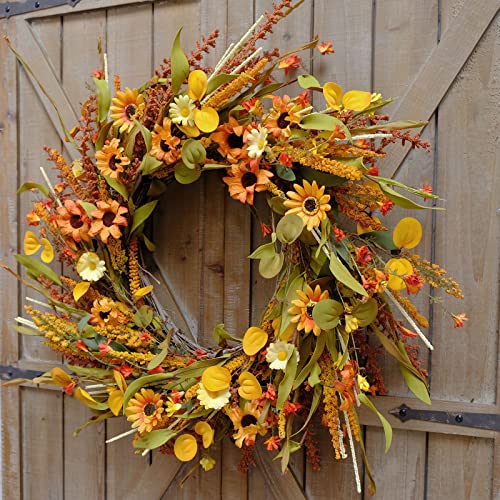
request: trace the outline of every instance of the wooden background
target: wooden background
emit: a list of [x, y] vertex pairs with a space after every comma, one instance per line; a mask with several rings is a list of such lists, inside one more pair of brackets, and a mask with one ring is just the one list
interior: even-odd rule
[[[381, 172], [418, 187], [425, 179], [446, 201], [447, 212], [418, 214], [427, 234], [419, 253], [440, 263], [465, 286], [466, 304], [444, 302], [471, 317], [465, 328], [455, 331], [437, 306], [429, 310], [431, 325], [429, 332], [436, 349], [427, 359], [435, 410], [498, 412], [498, 341], [499, 193], [498, 144], [500, 85], [500, 25], [498, 0], [308, 0], [280, 26], [270, 43], [290, 49], [319, 34], [321, 40], [333, 39], [336, 54], [326, 58], [304, 56], [305, 65], [323, 81], [335, 80], [345, 89], [373, 90], [398, 99], [391, 109], [397, 118], [429, 119], [423, 135], [434, 143], [432, 152], [406, 155], [407, 151], [394, 149], [381, 167]], [[1, 389], [3, 499], [46, 499], [249, 499], [256, 498], [305, 499], [357, 498], [350, 460], [335, 464], [326, 431], [319, 432], [323, 471], [314, 474], [300, 453], [293, 456], [292, 473], [282, 476], [264, 453], [258, 457], [260, 467], [245, 477], [236, 471], [240, 453], [227, 441], [219, 453], [217, 467], [207, 474], [197, 472], [180, 487], [187, 469], [165, 456], [136, 457], [127, 439], [106, 446], [103, 441], [130, 427], [118, 419], [87, 429], [76, 439], [72, 431], [90, 416], [78, 403], [54, 390], [26, 388]], [[109, 58], [110, 74], [120, 73], [123, 85], [139, 86], [168, 52], [178, 25], [184, 25], [183, 48], [190, 49], [199, 35], [219, 26], [222, 33], [217, 53], [238, 37], [271, 2], [267, 0], [172, 0], [162, 1], [82, 0], [74, 9], [64, 6], [0, 21], [0, 32], [7, 33], [57, 102], [67, 124], [74, 123], [92, 70], [98, 66], [96, 39], [101, 36]], [[258, 316], [273, 284], [263, 283], [245, 257], [259, 242], [259, 230], [243, 206], [231, 200], [216, 173], [197, 184], [170, 191], [156, 223], [160, 268], [171, 293], [169, 304], [179, 323], [207, 340], [214, 325], [223, 321], [230, 331], [240, 336]], [[495, 432], [419, 422], [402, 423], [388, 416], [395, 429], [393, 447], [384, 455], [383, 432], [374, 417], [363, 413], [364, 433], [380, 499], [499, 499], [500, 444]], [[28, 179], [40, 180], [39, 165], [46, 165], [42, 145], [63, 147], [55, 115], [4, 45], [0, 43], [0, 258], [12, 265], [25, 227], [26, 196], [18, 199], [15, 188]], [[1, 273], [1, 363], [45, 371], [60, 360], [35, 338], [19, 338], [12, 328], [12, 318], [21, 312], [26, 292], [8, 274]], [[398, 370], [387, 359], [385, 372], [391, 393], [377, 403], [384, 413], [404, 402], [420, 408], [402, 384]]]

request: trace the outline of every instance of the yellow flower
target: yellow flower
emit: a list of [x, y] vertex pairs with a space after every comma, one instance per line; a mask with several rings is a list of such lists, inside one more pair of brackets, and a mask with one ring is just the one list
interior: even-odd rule
[[201, 382], [197, 391], [197, 397], [200, 403], [204, 408], [209, 409], [213, 409], [217, 410], [221, 409], [229, 402], [230, 396], [230, 392], [229, 388], [218, 391], [208, 391]]
[[203, 421], [198, 421], [194, 428], [195, 432], [202, 437], [203, 445], [204, 448], [208, 448], [214, 441], [214, 430], [208, 423]]
[[108, 176], [115, 179], [118, 179], [120, 175], [124, 170], [124, 166], [128, 165], [130, 161], [127, 156], [124, 155], [124, 148], [119, 146], [119, 139], [113, 138], [109, 143], [104, 145], [101, 150], [97, 151], [95, 155], [97, 162], [97, 166], [100, 172], [104, 176]]
[[216, 461], [216, 460], [211, 457], [202, 457], [199, 462], [201, 466], [206, 472], [211, 470], [215, 467]]
[[187, 462], [193, 459], [197, 453], [198, 447], [195, 437], [189, 434], [183, 434], [177, 438], [174, 444], [174, 453], [177, 459], [183, 462]]
[[290, 199], [285, 201], [284, 204], [289, 209], [286, 214], [294, 213], [301, 217], [308, 230], [311, 231], [314, 227], [318, 227], [322, 220], [326, 219], [326, 212], [332, 208], [328, 203], [330, 199], [330, 195], [324, 195], [325, 187], [319, 188], [315, 180], [312, 185], [305, 179], [302, 186], [294, 184], [295, 191], [290, 191], [286, 194]]
[[238, 383], [241, 385], [238, 389], [238, 393], [241, 398], [249, 400], [252, 400], [260, 398], [262, 394], [262, 388], [257, 378], [251, 373], [247, 371], [243, 371], [238, 378]]
[[410, 249], [416, 247], [422, 239], [422, 228], [421, 224], [417, 219], [410, 217], [406, 217], [399, 221], [394, 229], [393, 236], [393, 243], [399, 248], [405, 248]]
[[334, 110], [339, 111], [342, 107], [347, 110], [362, 111], [370, 106], [372, 99], [372, 93], [363, 91], [353, 90], [349, 91], [344, 95], [341, 87], [337, 83], [329, 82], [323, 86], [323, 93], [329, 108]]
[[297, 323], [297, 330], [303, 330], [307, 333], [313, 331], [314, 335], [319, 336], [321, 333], [321, 329], [315, 322], [312, 316], [312, 312], [316, 304], [320, 301], [329, 298], [329, 294], [328, 290], [322, 291], [319, 285], [316, 285], [314, 290], [307, 284], [305, 293], [301, 290], [296, 290], [296, 294], [299, 298], [292, 301], [293, 307], [287, 311], [294, 316], [291, 320], [292, 323]]
[[179, 403], [175, 403], [172, 399], [173, 398], [168, 397], [167, 399], [166, 406], [166, 410], [165, 412], [168, 417], [173, 417], [173, 415], [183, 406]]
[[266, 344], [268, 339], [268, 335], [265, 331], [260, 328], [256, 327], [250, 327], [246, 332], [243, 338], [242, 345], [243, 343], [243, 349], [246, 355], [252, 356], [258, 353]]
[[236, 446], [240, 448], [245, 444], [247, 446], [252, 446], [255, 442], [257, 434], [264, 435], [267, 433], [267, 424], [259, 422], [262, 412], [256, 402], [255, 403], [247, 402], [242, 410], [238, 405], [225, 410], [232, 422], [236, 432], [233, 436]]
[[137, 429], [139, 433], [150, 432], [158, 425], [161, 419], [161, 415], [164, 410], [163, 405], [163, 401], [161, 398], [161, 394], [155, 393], [154, 390], [142, 388], [140, 392], [136, 393], [134, 397], [129, 402], [125, 411], [128, 421], [133, 422], [132, 427]]
[[181, 140], [171, 134], [171, 120], [164, 118], [163, 121], [163, 125], [156, 124], [152, 133], [152, 145], [150, 153], [159, 161], [163, 161], [167, 164], [174, 164], [181, 156], [181, 152], [178, 148]]
[[111, 114], [110, 116], [114, 123], [114, 127], [118, 127], [121, 133], [130, 131], [134, 125], [134, 119], [138, 119], [142, 114], [145, 107], [144, 98], [136, 88], [132, 90], [128, 87], [123, 91], [117, 91], [116, 96], [112, 99]]
[[367, 380], [366, 378], [361, 375], [358, 374], [357, 376], [357, 380], [358, 386], [361, 391], [365, 392], [369, 391], [370, 387], [370, 385]]

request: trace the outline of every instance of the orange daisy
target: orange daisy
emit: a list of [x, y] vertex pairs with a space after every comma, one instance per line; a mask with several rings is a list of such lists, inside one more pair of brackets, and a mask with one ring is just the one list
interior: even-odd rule
[[63, 235], [72, 237], [75, 242], [85, 241], [89, 242], [90, 238], [88, 233], [90, 220], [84, 209], [79, 203], [69, 199], [65, 199], [63, 207], [57, 207], [58, 216], [55, 220], [58, 227]]
[[162, 125], [156, 124], [152, 133], [152, 140], [151, 155], [155, 156], [157, 160], [162, 161], [167, 164], [174, 164], [181, 156], [181, 151], [177, 148], [180, 143], [180, 139], [177, 137], [172, 135], [171, 130], [171, 120], [164, 117]]
[[242, 163], [238, 165], [234, 165], [228, 170], [229, 176], [223, 178], [223, 181], [228, 185], [230, 194], [233, 199], [237, 199], [243, 203], [253, 204], [254, 196], [254, 192], [266, 191], [269, 178], [274, 175], [265, 169], [260, 169], [257, 161], [251, 161], [249, 165]]
[[155, 393], [154, 390], [142, 388], [140, 392], [137, 392], [127, 405], [125, 412], [128, 421], [133, 422], [132, 427], [137, 429], [139, 433], [151, 432], [161, 421], [161, 416], [164, 410], [163, 405], [164, 403], [159, 393]]
[[297, 323], [297, 330], [304, 330], [306, 334], [313, 331], [314, 335], [319, 336], [321, 333], [321, 329], [315, 322], [312, 316], [313, 309], [316, 304], [321, 301], [329, 298], [329, 294], [328, 290], [322, 291], [319, 285], [316, 285], [314, 290], [307, 284], [305, 293], [301, 290], [296, 290], [297, 299], [292, 301], [293, 306], [287, 311], [294, 316], [291, 320], [292, 323]]
[[123, 91], [117, 91], [116, 96], [112, 99], [111, 114], [110, 116], [114, 123], [114, 127], [118, 127], [121, 133], [130, 131], [134, 125], [134, 119], [138, 119], [142, 114], [145, 107], [144, 98], [136, 88], [132, 90], [128, 87]]
[[100, 299], [95, 299], [91, 309], [92, 321], [100, 326], [113, 325], [126, 322], [127, 318], [126, 318], [128, 311], [124, 304], [117, 302], [115, 302], [107, 297], [103, 297]]
[[320, 225], [321, 221], [326, 218], [326, 212], [332, 209], [328, 203], [330, 199], [330, 195], [324, 195], [325, 188], [323, 185], [320, 189], [315, 181], [311, 184], [305, 179], [302, 186], [294, 184], [295, 191], [290, 191], [286, 193], [290, 199], [285, 201], [284, 204], [289, 209], [285, 214], [295, 213], [303, 219], [304, 223], [309, 231]]
[[234, 406], [226, 410], [226, 412], [233, 424], [236, 433], [232, 435], [237, 447], [242, 448], [243, 444], [246, 446], [250, 446], [254, 445], [257, 435], [259, 434], [263, 436], [267, 433], [267, 424], [265, 423], [260, 424], [259, 421], [262, 412], [259, 408], [256, 403], [247, 402], [242, 410], [239, 406]]
[[124, 166], [128, 165], [130, 162], [129, 158], [123, 154], [124, 148], [119, 146], [119, 139], [113, 138], [104, 145], [101, 150], [97, 151], [96, 154], [97, 166], [100, 172], [104, 176], [108, 176], [117, 179], [124, 170]]
[[220, 126], [215, 132], [211, 134], [210, 138], [219, 145], [219, 146], [217, 151], [231, 163], [235, 163], [243, 157], [246, 151], [244, 148], [244, 138], [243, 136], [245, 127], [239, 124], [237, 120], [231, 115], [228, 122]]
[[99, 201], [97, 203], [98, 210], [93, 210], [90, 214], [94, 219], [91, 224], [91, 227], [88, 234], [91, 236], [99, 235], [103, 243], [107, 244], [108, 239], [110, 235], [115, 239], [119, 239], [122, 234], [119, 226], [127, 226], [127, 219], [123, 215], [129, 211], [126, 207], [122, 206], [115, 200], [110, 200], [109, 202]]
[[275, 138], [282, 137], [280, 138], [287, 139], [291, 134], [290, 126], [295, 123], [300, 123], [301, 117], [295, 113], [301, 109], [300, 104], [292, 101], [288, 95], [283, 96], [283, 98], [276, 96], [272, 99], [273, 106], [264, 122], [264, 125]]

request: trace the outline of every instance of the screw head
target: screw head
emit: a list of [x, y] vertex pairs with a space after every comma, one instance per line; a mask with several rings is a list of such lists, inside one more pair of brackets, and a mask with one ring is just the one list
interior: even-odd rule
[[38, 1], [36, 1], [34, 5], [35, 8], [39, 8], [40, 6], [40, 2]]
[[457, 416], [456, 414], [455, 421], [458, 423], [462, 423], [463, 421], [463, 415], [459, 414]]
[[402, 408], [399, 410], [399, 414], [401, 417], [405, 417], [407, 414], [407, 410], [406, 408]]
[[9, 11], [11, 10], [9, 5], [8, 4], [5, 8], [5, 12], [7, 13], [11, 12]]

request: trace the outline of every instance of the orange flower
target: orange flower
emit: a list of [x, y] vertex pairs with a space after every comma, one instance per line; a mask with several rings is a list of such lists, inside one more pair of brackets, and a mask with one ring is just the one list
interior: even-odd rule
[[412, 274], [404, 277], [403, 279], [406, 285], [407, 293], [410, 294], [417, 294], [423, 286], [423, 280], [420, 275], [416, 274]]
[[142, 114], [143, 110], [145, 107], [144, 98], [136, 88], [132, 90], [128, 87], [123, 91], [117, 91], [116, 96], [112, 99], [111, 114], [110, 116], [114, 123], [114, 127], [119, 127], [119, 132], [128, 132], [134, 127], [134, 119], [138, 119]]
[[284, 95], [283, 98], [276, 96], [272, 98], [273, 107], [264, 121], [264, 125], [275, 138], [282, 137], [280, 138], [287, 139], [291, 134], [290, 126], [295, 123], [300, 123], [301, 117], [295, 113], [301, 109], [301, 104], [292, 101], [288, 95]]
[[333, 383], [335, 387], [339, 392], [343, 400], [343, 401], [339, 408], [341, 410], [346, 411], [350, 409], [355, 405], [356, 401], [356, 397], [354, 392], [355, 388], [355, 383], [356, 374], [353, 367], [350, 362], [346, 364], [340, 374], [341, 376], [340, 381], [336, 380]]
[[107, 297], [102, 297], [102, 298], [94, 300], [91, 310], [92, 318], [93, 322], [97, 322], [99, 326], [114, 325], [126, 322], [126, 306], [120, 303], [117, 303]]
[[119, 226], [127, 226], [127, 220], [123, 215], [128, 212], [127, 208], [121, 205], [115, 200], [108, 201], [110, 202], [98, 201], [97, 204], [98, 209], [92, 211], [90, 215], [94, 217], [89, 232], [89, 236], [94, 236], [99, 235], [103, 243], [107, 244], [108, 239], [110, 235], [115, 239], [119, 239], [122, 233]]
[[96, 154], [97, 166], [100, 172], [104, 176], [108, 176], [117, 179], [124, 170], [124, 166], [128, 165], [130, 162], [129, 158], [123, 154], [124, 148], [119, 146], [119, 139], [113, 138], [104, 145], [101, 150], [97, 151]]
[[319, 336], [321, 333], [321, 329], [315, 322], [312, 316], [312, 312], [316, 304], [320, 301], [329, 298], [329, 294], [328, 290], [322, 291], [319, 285], [316, 285], [314, 290], [307, 284], [305, 293], [301, 290], [296, 290], [297, 299], [292, 301], [293, 307], [288, 310], [289, 313], [294, 316], [291, 320], [292, 323], [297, 323], [297, 330], [303, 330], [307, 333], [313, 331], [314, 335]]
[[236, 432], [233, 436], [233, 438], [237, 447], [242, 448], [243, 444], [247, 446], [252, 446], [255, 442], [257, 434], [264, 435], [267, 433], [267, 423], [258, 423], [262, 412], [259, 408], [257, 403], [247, 402], [242, 410], [238, 405], [225, 410], [231, 420]]
[[265, 441], [264, 440], [264, 444], [266, 444], [266, 449], [269, 451], [277, 450], [282, 442], [278, 436], [272, 436]]
[[172, 135], [171, 130], [171, 120], [165, 117], [163, 120], [163, 125], [156, 124], [152, 133], [152, 140], [151, 155], [155, 156], [157, 160], [162, 161], [167, 164], [173, 164], [181, 157], [181, 151], [177, 148], [180, 143], [180, 139]]
[[288, 75], [291, 70], [295, 70], [299, 68], [301, 59], [300, 57], [294, 54], [295, 55], [292, 55], [280, 62], [278, 69], [284, 69], [285, 71], [285, 75], [288, 76]]
[[228, 185], [230, 194], [233, 199], [237, 199], [243, 203], [253, 204], [254, 196], [254, 192], [260, 192], [266, 190], [269, 179], [273, 174], [266, 170], [260, 169], [257, 161], [251, 161], [249, 165], [242, 163], [238, 165], [233, 165], [229, 171], [229, 176], [223, 178], [223, 181]]
[[328, 54], [330, 53], [334, 53], [335, 51], [332, 46], [332, 40], [327, 41], [329, 42], [323, 42], [320, 44], [317, 47], [321, 54], [322, 55]]
[[161, 394], [157, 393], [150, 389], [141, 388], [141, 391], [136, 393], [134, 397], [129, 402], [125, 411], [128, 421], [133, 422], [132, 427], [137, 429], [139, 433], [150, 432], [160, 423], [162, 414], [164, 410]]
[[69, 199], [65, 199], [63, 207], [57, 207], [58, 216], [55, 220], [62, 234], [70, 237], [77, 242], [84, 241], [89, 242], [90, 238], [88, 234], [90, 219], [87, 215], [83, 207], [79, 203]]
[[452, 318], [454, 322], [454, 328], [456, 328], [463, 327], [466, 320], [467, 322], [469, 318], [467, 317], [465, 313], [462, 313], [458, 314], [452, 314]]
[[239, 124], [237, 120], [231, 115], [228, 122], [220, 126], [215, 132], [211, 134], [210, 138], [219, 145], [218, 150], [217, 151], [231, 163], [235, 163], [246, 155], [246, 150], [243, 148], [244, 144], [243, 135], [245, 127]]

